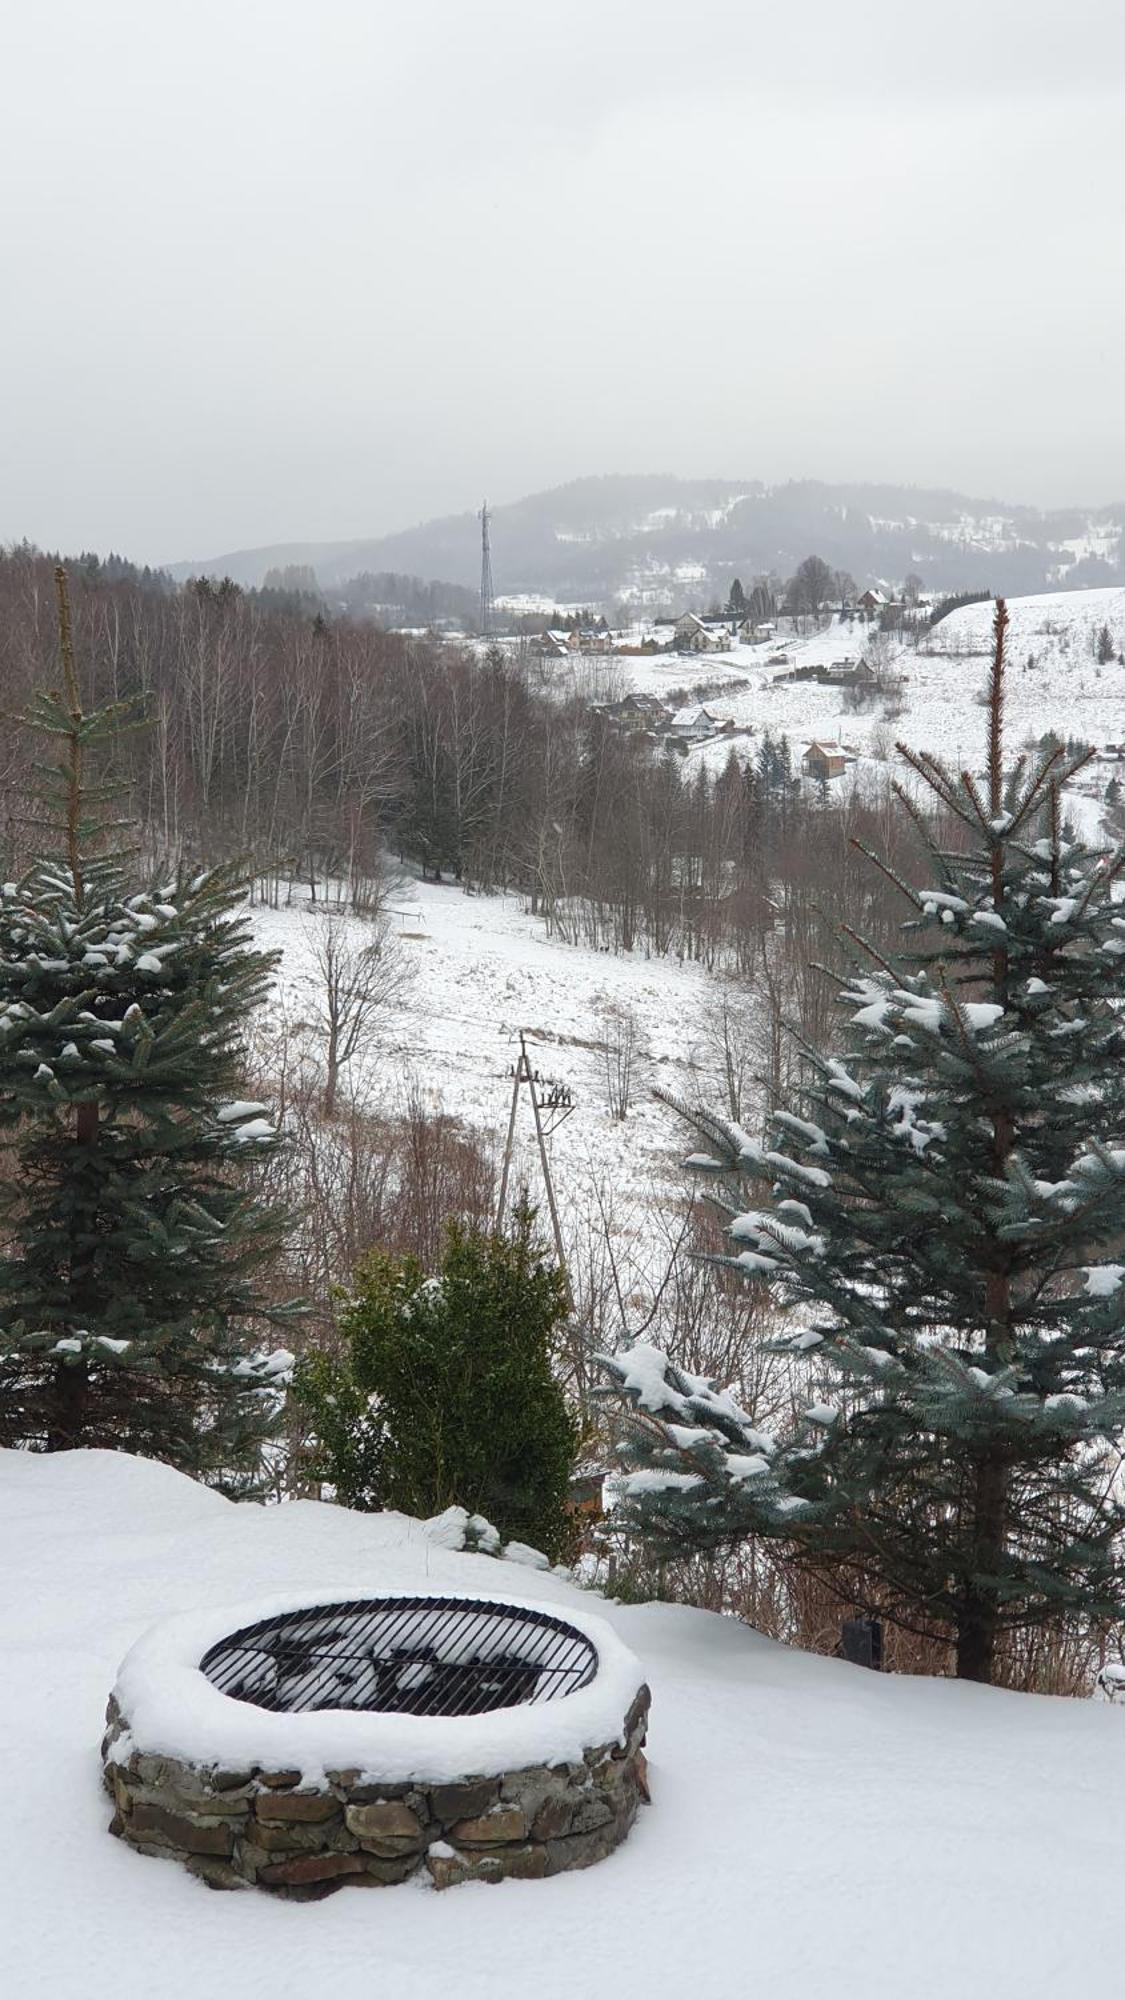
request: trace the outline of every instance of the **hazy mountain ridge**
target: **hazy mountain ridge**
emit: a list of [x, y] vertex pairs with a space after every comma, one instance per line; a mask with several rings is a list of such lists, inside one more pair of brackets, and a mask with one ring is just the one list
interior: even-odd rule
[[[607, 602], [620, 597], [679, 603], [724, 593], [731, 579], [774, 569], [786, 576], [812, 550], [863, 584], [916, 572], [933, 588], [979, 587], [1012, 593], [1125, 582], [1125, 503], [1096, 509], [1045, 510], [938, 489], [802, 481], [768, 488], [759, 481], [691, 480], [655, 475], [584, 478], [493, 510], [493, 566], [497, 592], [548, 591], [564, 602]], [[258, 585], [270, 568], [310, 563], [328, 595], [360, 571], [396, 571], [472, 587], [479, 577], [479, 522], [467, 511], [373, 539], [274, 545], [171, 566], [174, 575], [229, 575], [241, 584]]]

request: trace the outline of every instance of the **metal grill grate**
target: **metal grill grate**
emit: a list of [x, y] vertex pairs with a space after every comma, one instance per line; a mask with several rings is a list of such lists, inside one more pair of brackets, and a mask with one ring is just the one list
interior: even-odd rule
[[342, 1709], [427, 1716], [475, 1715], [506, 1707], [545, 1703], [587, 1685], [595, 1676], [598, 1655], [589, 1639], [549, 1613], [473, 1600], [417, 1597], [356, 1601], [279, 1615], [248, 1626], [208, 1649], [200, 1669], [221, 1693], [272, 1711]]

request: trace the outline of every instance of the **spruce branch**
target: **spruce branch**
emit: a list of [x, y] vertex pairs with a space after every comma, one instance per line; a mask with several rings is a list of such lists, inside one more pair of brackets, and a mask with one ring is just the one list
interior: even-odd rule
[[902, 880], [895, 870], [857, 836], [850, 836], [849, 845], [864, 856], [871, 864], [875, 866], [892, 885], [901, 892], [920, 914], [924, 914], [924, 904], [922, 899], [912, 887]]
[[900, 739], [896, 744], [896, 751], [915, 771], [925, 784], [956, 817], [965, 821], [965, 815], [958, 799], [955, 783], [942, 762], [927, 752], [915, 750]]

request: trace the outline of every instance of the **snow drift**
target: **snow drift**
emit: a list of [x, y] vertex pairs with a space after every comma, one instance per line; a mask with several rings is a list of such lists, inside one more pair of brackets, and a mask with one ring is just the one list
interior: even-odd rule
[[334, 2000], [455, 1993], [459, 2000], [565, 2000], [613, 1993], [619, 2000], [683, 2000], [684, 1993], [774, 1993], [788, 2000], [888, 2000], [909, 1991], [913, 2000], [1060, 2000], [1101, 1990], [1114, 1976], [1119, 1953], [1125, 1718], [1115, 1705], [1020, 1696], [948, 1682], [895, 1679], [777, 1647], [729, 1620], [675, 1606], [604, 1606], [552, 1573], [535, 1576], [534, 1594], [574, 1618], [593, 1608], [643, 1660], [654, 1693], [650, 1764], [654, 1804], [616, 1855], [588, 1872], [437, 1896], [413, 1883], [386, 1895], [343, 1894], [310, 1908], [251, 1896], [216, 1896], [176, 1867], [141, 1859], [108, 1837], [97, 1749], [107, 1693], [122, 1655], [156, 1619], [281, 1592], [326, 1591], [367, 1576], [373, 1588], [495, 1592], [503, 1583], [493, 1560], [437, 1548], [419, 1523], [298, 1501], [275, 1509], [233, 1504], [159, 1465], [99, 1452], [39, 1457], [0, 1453], [0, 1611], [4, 1648], [0, 1839], [4, 1968], [10, 1990], [64, 2000], [184, 2000], [236, 1991], [245, 2000], [330, 1987]]

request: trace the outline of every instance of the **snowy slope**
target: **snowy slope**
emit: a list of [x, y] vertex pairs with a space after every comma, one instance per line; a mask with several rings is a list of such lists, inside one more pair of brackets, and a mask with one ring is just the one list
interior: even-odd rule
[[[725, 594], [735, 574], [744, 580], [771, 569], [788, 576], [812, 550], [865, 583], [901, 578], [914, 569], [935, 589], [974, 587], [1033, 590], [1069, 577], [1079, 583], [1096, 583], [1121, 574], [1122, 508], [1075, 508], [1058, 515], [940, 490], [803, 481], [767, 487], [758, 481], [610, 475], [583, 479], [491, 509], [492, 553], [498, 590], [608, 607], [616, 601], [701, 608]], [[277, 545], [171, 565], [174, 576], [228, 574], [242, 584], [260, 584], [270, 567], [313, 565], [326, 592], [361, 572], [402, 572], [474, 586], [479, 573], [480, 528], [474, 512], [436, 519], [375, 540]]]
[[[515, 897], [467, 896], [457, 887], [409, 880], [393, 899], [400, 950], [413, 978], [404, 998], [358, 1058], [358, 1075], [391, 1101], [416, 1089], [429, 1109], [460, 1117], [499, 1152], [503, 1145], [512, 1088], [509, 1072], [518, 1054], [517, 1029], [528, 1032], [535, 1064], [544, 1077], [558, 1077], [573, 1089], [576, 1108], [548, 1142], [562, 1207], [569, 1214], [588, 1214], [597, 1188], [611, 1182], [619, 1198], [651, 1201], [654, 1183], [682, 1195], [683, 1130], [673, 1115], [650, 1097], [654, 1082], [676, 1091], [690, 1089], [709, 981], [701, 969], [671, 960], [623, 957], [566, 944], [547, 935], [542, 920], [528, 915]], [[307, 1016], [315, 990], [310, 953], [316, 924], [307, 909], [254, 910], [255, 931], [261, 943], [284, 954], [278, 980], [291, 1019]], [[634, 1102], [624, 1123], [613, 1119], [607, 1108], [604, 1049], [607, 1007], [624, 1010], [637, 1020], [638, 1038]], [[531, 1112], [525, 1095], [519, 1115], [517, 1175], [527, 1174], [534, 1199], [541, 1200]], [[351, 927], [360, 942], [371, 934], [357, 920]]]
[[[401, 950], [415, 977], [411, 990], [365, 1047], [357, 1069], [384, 1101], [416, 1090], [428, 1107], [457, 1115], [499, 1153], [507, 1120], [517, 1028], [528, 1030], [539, 1069], [573, 1088], [576, 1109], [549, 1141], [568, 1235], [582, 1236], [602, 1194], [612, 1189], [613, 1223], [627, 1265], [629, 1244], [650, 1266], [662, 1253], [651, 1219], [681, 1199], [684, 1132], [674, 1115], [651, 1099], [652, 1084], [715, 1101], [720, 1088], [707, 1047], [705, 1016], [716, 985], [701, 968], [667, 960], [616, 956], [560, 942], [514, 898], [465, 895], [458, 887], [407, 880], [394, 900]], [[987, 676], [991, 604], [955, 612], [930, 634], [923, 650], [901, 649], [886, 664], [900, 679], [901, 714], [847, 713], [841, 686], [785, 678], [795, 669], [859, 658], [873, 636], [870, 628], [833, 619], [822, 631], [712, 655], [624, 657], [601, 663], [624, 684], [663, 695], [699, 683], [729, 683], [706, 704], [737, 732], [691, 748], [684, 769], [754, 755], [764, 731], [787, 735], [797, 756], [812, 739], [841, 744], [856, 755], [840, 785], [881, 786], [904, 769], [893, 748], [898, 739], [979, 769], [985, 749], [985, 716], [977, 701]], [[1008, 722], [1010, 749], [1051, 729], [1101, 745], [1125, 741], [1125, 665], [1097, 666], [1092, 641], [1104, 623], [1125, 648], [1125, 589], [1051, 594], [1012, 600]], [[291, 1019], [307, 1017], [313, 998], [310, 912], [297, 908], [254, 911], [258, 938], [284, 955], [279, 984]], [[609, 1009], [635, 1017], [638, 1041], [633, 1107], [622, 1124], [607, 1109], [604, 1047]], [[1097, 831], [1096, 799], [1115, 767], [1099, 763], [1083, 780], [1090, 795], [1071, 804], [1091, 834]], [[517, 1172], [541, 1201], [528, 1105], [522, 1107]], [[769, 664], [780, 650], [787, 664]]]
[[[664, 695], [672, 688], [739, 675], [750, 681], [747, 688], [707, 695], [707, 705], [722, 719], [731, 718], [738, 729], [788, 735], [796, 750], [814, 739], [851, 747], [863, 758], [884, 761], [896, 740], [974, 765], [982, 760], [984, 741], [983, 718], [975, 699], [986, 683], [993, 606], [985, 603], [961, 609], [939, 623], [920, 649], [894, 648], [886, 666], [903, 680], [897, 696], [903, 713], [886, 720], [879, 704], [862, 714], [848, 713], [842, 686], [785, 679], [792, 671], [862, 657], [871, 635], [866, 627], [834, 619], [822, 631], [804, 638], [786, 635], [761, 646], [735, 646], [729, 653], [624, 659], [617, 663], [631, 686]], [[1125, 588], [1044, 594], [1010, 600], [1009, 665], [1007, 715], [1010, 746], [1053, 729], [1099, 746], [1125, 740], [1125, 667], [1116, 660], [1100, 668], [1093, 653], [1096, 634], [1107, 623], [1118, 651], [1125, 651]], [[725, 761], [731, 744], [721, 741], [690, 752], [710, 763]], [[787, 656], [785, 667], [768, 664], [779, 651]], [[734, 746], [743, 754], [748, 746], [736, 737]]]
[[[1021, 667], [1031, 653], [1038, 669], [1057, 686], [1068, 687], [1075, 673], [1084, 681], [1092, 675], [1095, 635], [1107, 625], [1119, 652], [1125, 649], [1125, 587], [1046, 593], [1009, 599], [1009, 654]], [[932, 634], [933, 649], [956, 655], [962, 648], [983, 651], [989, 647], [993, 607], [987, 602], [960, 608], [941, 621]]]
[[1120, 1954], [1120, 1798], [1125, 1778], [1125, 1716], [1112, 1706], [1010, 1695], [943, 1682], [886, 1679], [825, 1659], [792, 1653], [716, 1616], [673, 1606], [606, 1607], [552, 1575], [519, 1575], [520, 1594], [605, 1612], [648, 1669], [654, 1700], [650, 1747], [654, 1802], [617, 1855], [580, 1875], [435, 1892], [420, 1882], [302, 1905], [211, 1892], [171, 1863], [138, 1857], [110, 1838], [96, 1752], [106, 1695], [124, 1651], [152, 1621], [173, 1611], [366, 1577], [372, 1586], [497, 1590], [505, 1573], [487, 1559], [449, 1553], [403, 1516], [365, 1517], [304, 1501], [269, 1509], [233, 1505], [160, 1466], [100, 1452], [44, 1458], [0, 1453], [0, 1617], [4, 1633], [4, 1720], [0, 1735], [0, 1925], [5, 1992], [64, 2000], [255, 2000], [324, 1991], [337, 2000], [524, 2000], [682, 2000], [688, 1994], [846, 2000], [1068, 2000], [1112, 1989]]

